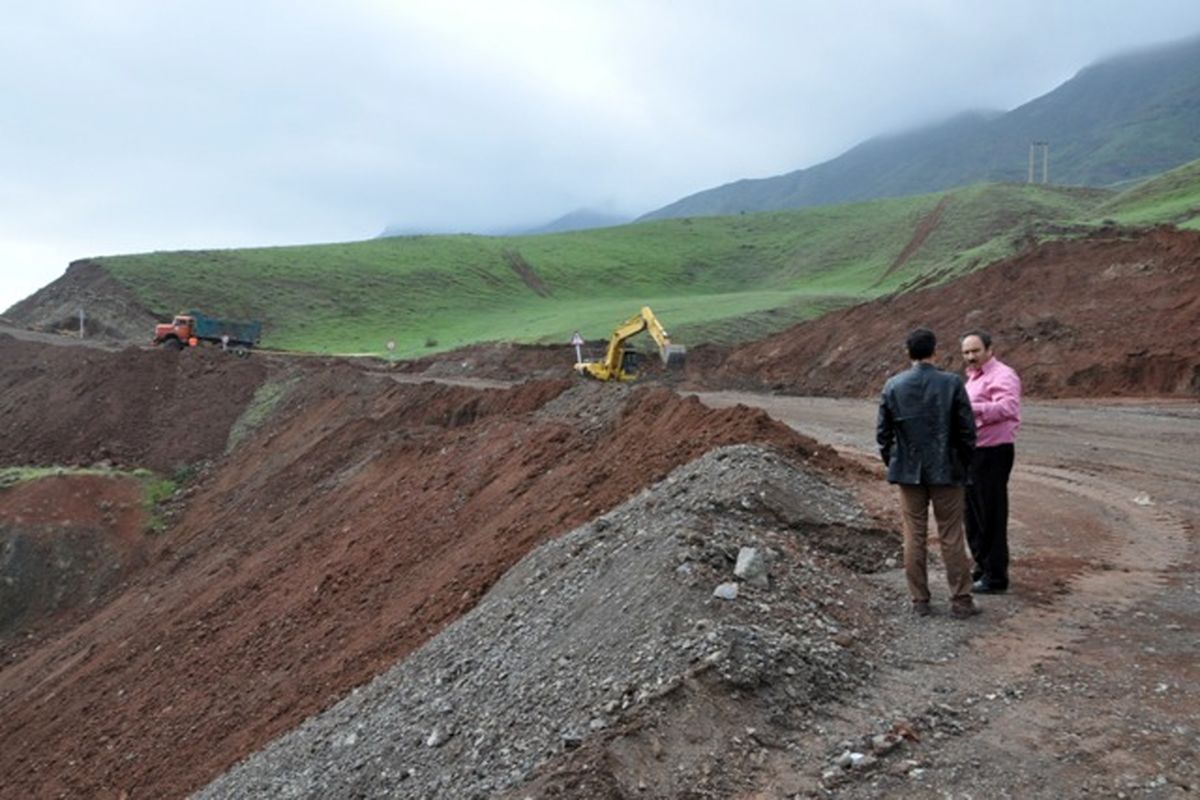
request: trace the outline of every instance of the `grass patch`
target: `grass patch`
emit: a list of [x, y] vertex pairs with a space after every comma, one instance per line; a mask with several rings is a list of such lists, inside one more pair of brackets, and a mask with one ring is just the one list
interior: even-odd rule
[[0, 467], [0, 490], [8, 489], [21, 483], [38, 480], [62, 477], [95, 476], [110, 478], [129, 478], [138, 481], [142, 491], [142, 504], [147, 516], [145, 531], [149, 533], [160, 533], [166, 529], [166, 521], [162, 518], [163, 505], [172, 498], [182, 483], [191, 478], [193, 473], [187, 468], [177, 471], [176, 476], [168, 479], [147, 469], [121, 470], [115, 468], [46, 466], [34, 467]]
[[144, 530], [148, 534], [159, 534], [165, 531], [167, 527], [167, 523], [162, 514], [164, 504], [173, 497], [179, 486], [173, 479], [151, 476], [141, 479], [143, 494], [143, 507], [147, 515], [147, 519]]
[[1200, 161], [1194, 161], [1141, 183], [1123, 192], [1095, 209], [1095, 221], [1109, 219], [1125, 225], [1148, 225], [1168, 223], [1195, 230], [1200, 223]]
[[299, 377], [285, 380], [266, 380], [256, 390], [247, 407], [231, 427], [226, 448], [226, 453], [230, 452], [248, 436], [265, 422], [289, 390], [299, 381]]
[[80, 475], [95, 475], [106, 476], [120, 474], [112, 470], [97, 468], [82, 468], [50, 466], [48, 467], [6, 467], [0, 468], [0, 490], [10, 488], [21, 483], [51, 477], [73, 476]]

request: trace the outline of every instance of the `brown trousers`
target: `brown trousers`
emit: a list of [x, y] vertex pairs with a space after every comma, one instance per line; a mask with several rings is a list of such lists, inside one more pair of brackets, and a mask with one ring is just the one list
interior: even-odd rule
[[971, 599], [971, 569], [964, 542], [964, 488], [959, 486], [899, 485], [902, 509], [904, 540], [904, 563], [909, 591], [914, 602], [928, 602], [930, 598], [927, 569], [928, 508], [932, 502], [942, 557], [953, 603], [969, 603]]

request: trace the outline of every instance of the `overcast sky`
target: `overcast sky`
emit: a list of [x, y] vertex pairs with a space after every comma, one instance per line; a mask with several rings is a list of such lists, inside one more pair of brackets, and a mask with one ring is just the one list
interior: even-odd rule
[[865, 139], [975, 108], [1012, 109], [1052, 89], [1091, 62], [1126, 49], [1200, 34], [1199, 0], [673, 0], [281, 1], [237, 0], [0, 0], [0, 311], [62, 274], [71, 259], [113, 253], [357, 240], [374, 237], [386, 226], [453, 232], [540, 224], [581, 206], [634, 216], [729, 180], [779, 174], [825, 161]]

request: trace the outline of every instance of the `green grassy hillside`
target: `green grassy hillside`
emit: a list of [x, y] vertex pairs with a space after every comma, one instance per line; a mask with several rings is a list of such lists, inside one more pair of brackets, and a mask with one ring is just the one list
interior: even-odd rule
[[606, 337], [614, 325], [648, 303], [681, 343], [728, 342], [755, 338], [833, 308], [891, 291], [927, 274], [951, 275], [1012, 253], [1037, 225], [1088, 219], [1111, 192], [1009, 184], [971, 186], [948, 193], [783, 212], [647, 222], [606, 229], [527, 237], [417, 236], [318, 246], [141, 254], [98, 259], [152, 311], [163, 316], [192, 306], [212, 314], [265, 320], [265, 346], [320, 352], [384, 353], [386, 341], [395, 340], [397, 357], [414, 356], [480, 341], [566, 342], [575, 329], [592, 339]]
[[1200, 229], [1200, 161], [1194, 161], [1156, 177], [1127, 190], [1096, 207], [1095, 212], [1098, 219], [1111, 219], [1126, 225], [1141, 225], [1170, 223], [1182, 228]]

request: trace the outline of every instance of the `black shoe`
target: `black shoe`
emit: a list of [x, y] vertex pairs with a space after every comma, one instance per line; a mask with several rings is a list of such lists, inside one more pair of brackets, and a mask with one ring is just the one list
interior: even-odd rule
[[993, 583], [985, 579], [976, 580], [972, 585], [972, 592], [976, 594], [1002, 594], [1007, 592], [1007, 585], [1001, 585]]
[[922, 617], [930, 616], [931, 612], [931, 607], [929, 601], [912, 601], [912, 612], [915, 616]]

